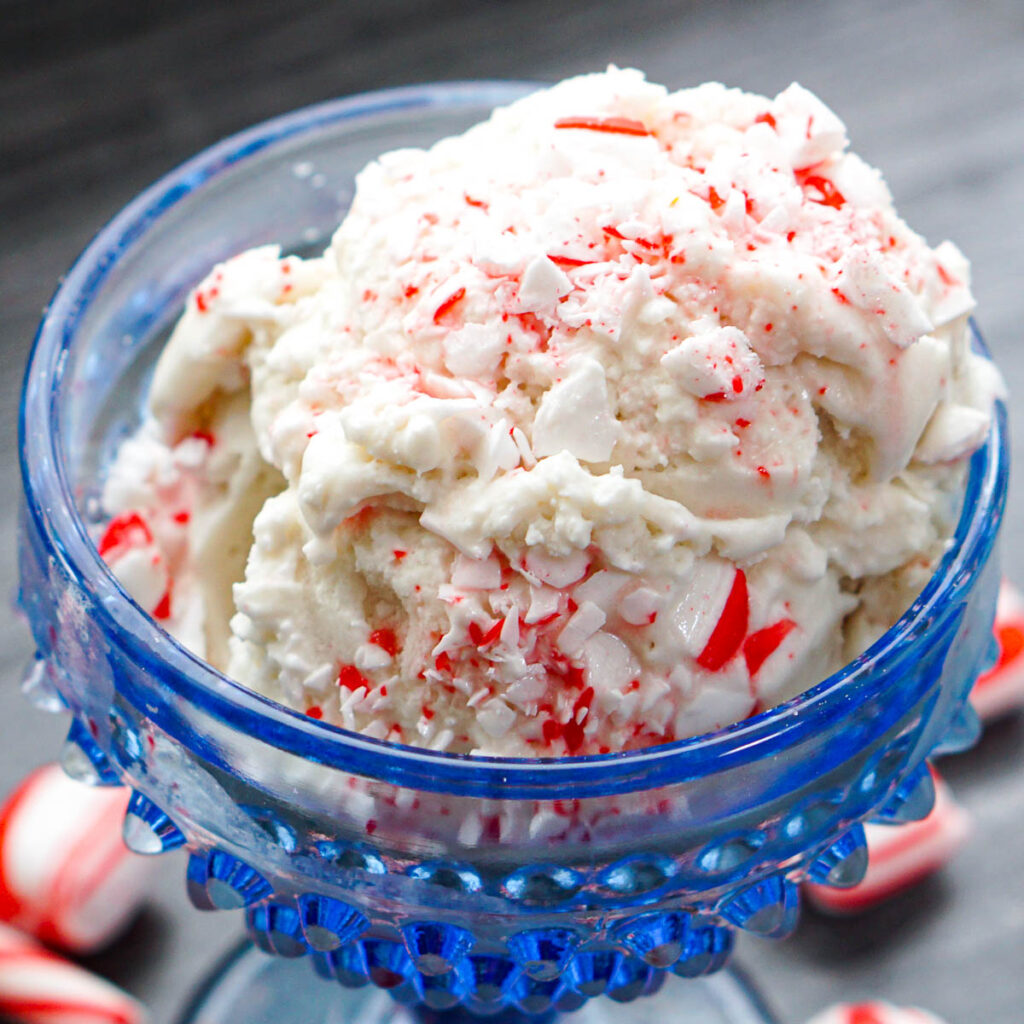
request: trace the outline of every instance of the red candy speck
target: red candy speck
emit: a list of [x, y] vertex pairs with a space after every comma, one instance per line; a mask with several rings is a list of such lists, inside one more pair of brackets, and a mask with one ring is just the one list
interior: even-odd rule
[[318, 720], [323, 718], [323, 711], [319, 706], [313, 705], [306, 709], [305, 714], [309, 717]]
[[730, 661], [740, 648], [746, 635], [749, 617], [749, 600], [745, 572], [736, 569], [731, 588], [720, 617], [703, 650], [696, 660], [699, 666], [709, 671], [717, 671]]
[[774, 129], [777, 127], [777, 122], [773, 115], [769, 112], [765, 112], [758, 115], [754, 118], [754, 123], [765, 123]]
[[165, 620], [170, 618], [171, 614], [171, 591], [169, 586], [154, 609], [152, 614], [155, 619], [160, 620]]

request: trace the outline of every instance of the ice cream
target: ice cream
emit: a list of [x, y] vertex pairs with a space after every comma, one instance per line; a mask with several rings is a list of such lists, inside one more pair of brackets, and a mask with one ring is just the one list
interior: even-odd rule
[[122, 447], [107, 478], [103, 502], [111, 517], [99, 548], [134, 598], [185, 644], [242, 683], [295, 708], [373, 737], [457, 752], [543, 757], [630, 749], [714, 730], [799, 693], [871, 644], [908, 606], [943, 552], [956, 517], [967, 459], [985, 437], [1000, 379], [970, 348], [965, 321], [972, 306], [966, 260], [950, 242], [932, 249], [897, 217], [879, 174], [847, 151], [843, 124], [814, 96], [795, 84], [771, 100], [712, 84], [671, 94], [634, 71], [612, 69], [537, 92], [434, 148], [386, 153], [361, 173], [352, 207], [322, 258], [302, 259], [259, 247], [216, 267], [192, 295], [154, 373], [147, 421]]

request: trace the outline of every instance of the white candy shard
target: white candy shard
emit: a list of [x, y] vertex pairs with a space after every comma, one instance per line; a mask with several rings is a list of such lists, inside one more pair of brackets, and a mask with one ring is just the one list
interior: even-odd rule
[[560, 633], [557, 642], [559, 649], [570, 658], [580, 654], [587, 639], [593, 635], [606, 622], [606, 617], [599, 607], [591, 602], [584, 602], [570, 618]]
[[570, 362], [569, 375], [548, 390], [542, 399], [533, 424], [532, 449], [537, 456], [553, 455], [566, 450], [582, 461], [601, 463], [609, 460], [618, 435], [618, 427], [611, 413], [605, 372], [600, 363], [590, 357], [580, 357]]

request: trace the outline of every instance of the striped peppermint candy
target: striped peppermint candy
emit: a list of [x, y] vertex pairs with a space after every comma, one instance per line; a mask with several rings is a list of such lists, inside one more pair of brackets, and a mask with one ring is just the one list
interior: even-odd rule
[[120, 834], [130, 792], [122, 788], [93, 788], [68, 778], [57, 765], [46, 765], [28, 776], [0, 809], [0, 919], [51, 944], [78, 953], [95, 951], [113, 940], [139, 908], [157, 863], [128, 851]]
[[108, 982], [48, 951], [26, 936], [4, 925], [0, 925], [0, 1015], [29, 1024], [145, 1024], [148, 1018], [144, 1006]]
[[982, 721], [989, 721], [1018, 708], [1024, 707], [1024, 595], [1005, 578], [1001, 583], [993, 632], [999, 648], [998, 659], [994, 667], [980, 676], [971, 692], [970, 701]]
[[951, 859], [971, 833], [972, 821], [967, 811], [955, 802], [949, 789], [933, 769], [936, 793], [935, 805], [930, 814], [920, 821], [897, 825], [865, 824], [869, 863], [865, 878], [853, 888], [842, 889], [810, 882], [804, 884], [804, 892], [811, 904], [824, 912], [842, 915], [864, 911], [903, 891], [935, 872]]
[[939, 1018], [928, 1012], [917, 1008], [900, 1008], [886, 1002], [871, 1001], [867, 1002], [834, 1005], [814, 1017], [808, 1024], [945, 1024]]

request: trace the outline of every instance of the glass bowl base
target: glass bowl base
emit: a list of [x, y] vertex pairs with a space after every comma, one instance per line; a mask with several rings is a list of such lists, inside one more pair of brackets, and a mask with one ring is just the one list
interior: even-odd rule
[[438, 1011], [400, 1006], [385, 992], [370, 986], [352, 990], [317, 977], [306, 962], [269, 956], [247, 942], [236, 949], [210, 977], [177, 1024], [323, 1024], [468, 1024], [477, 1020], [499, 1024], [662, 1024], [777, 1024], [748, 982], [735, 969], [726, 969], [712, 976], [689, 980], [668, 978], [658, 993], [624, 1004], [598, 997], [572, 1013], [528, 1016], [512, 1011], [489, 1017], [476, 1017], [463, 1010]]

